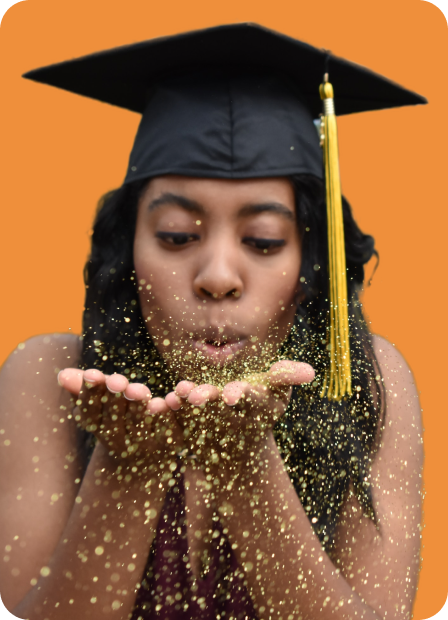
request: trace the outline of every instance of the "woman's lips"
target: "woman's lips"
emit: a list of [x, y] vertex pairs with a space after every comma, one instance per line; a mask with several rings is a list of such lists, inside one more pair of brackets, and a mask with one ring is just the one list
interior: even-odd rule
[[233, 360], [236, 355], [243, 349], [246, 344], [246, 339], [244, 338], [236, 341], [228, 341], [224, 343], [214, 343], [207, 341], [193, 340], [193, 346], [203, 354], [212, 363], [222, 365]]

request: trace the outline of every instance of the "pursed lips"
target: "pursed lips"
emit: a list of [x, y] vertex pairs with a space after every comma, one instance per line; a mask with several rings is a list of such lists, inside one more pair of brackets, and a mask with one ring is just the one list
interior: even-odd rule
[[244, 348], [248, 341], [247, 337], [241, 336], [222, 334], [208, 334], [198, 337], [192, 339], [192, 345], [212, 362], [221, 364], [231, 360]]

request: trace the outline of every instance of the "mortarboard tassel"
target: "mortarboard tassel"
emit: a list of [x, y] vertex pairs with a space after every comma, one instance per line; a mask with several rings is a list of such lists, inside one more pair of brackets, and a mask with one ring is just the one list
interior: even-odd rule
[[350, 355], [345, 249], [338, 149], [337, 126], [334, 105], [333, 87], [328, 81], [328, 74], [324, 75], [324, 83], [320, 85], [319, 92], [325, 108], [321, 120], [321, 135], [325, 168], [329, 258], [329, 277], [330, 311], [329, 331], [330, 335], [329, 348], [329, 367], [325, 374], [323, 387], [321, 393], [321, 398], [326, 397], [330, 400], [339, 400], [346, 395], [352, 395]]

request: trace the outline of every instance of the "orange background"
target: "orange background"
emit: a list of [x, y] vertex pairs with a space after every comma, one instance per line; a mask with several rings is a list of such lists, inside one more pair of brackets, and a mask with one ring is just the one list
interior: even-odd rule
[[234, 21], [255, 21], [358, 62], [427, 97], [431, 105], [343, 117], [339, 121], [342, 185], [362, 229], [374, 236], [382, 259], [364, 302], [372, 330], [391, 340], [407, 358], [421, 392], [425, 431], [425, 491], [422, 569], [414, 619], [421, 620], [431, 617], [444, 605], [447, 592], [447, 486], [446, 482], [447, 422], [445, 387], [446, 316], [445, 265], [447, 222], [447, 194], [446, 190], [447, 96], [446, 78], [448, 31], [444, 16], [434, 5], [418, 0], [376, 0], [372, 3], [343, 0], [276, 0], [264, 6], [261, 1], [233, 0], [223, 2], [172, 0], [168, 2], [93, 0], [28, 0], [12, 7], [4, 17], [0, 30], [0, 66], [2, 93], [0, 104], [1, 175], [0, 194], [1, 215], [0, 240], [2, 289], [0, 363], [18, 343], [37, 333], [59, 331], [80, 333], [83, 302], [82, 268], [89, 250], [89, 231], [98, 197], [108, 190], [121, 185], [140, 116], [21, 79], [21, 74], [30, 69], [114, 46], [157, 36]]

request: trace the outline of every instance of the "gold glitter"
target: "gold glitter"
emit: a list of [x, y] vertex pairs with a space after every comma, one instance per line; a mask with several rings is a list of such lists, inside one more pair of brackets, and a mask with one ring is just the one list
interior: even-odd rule
[[104, 552], [104, 548], [101, 546], [97, 546], [95, 549], [95, 554], [99, 556], [103, 554]]
[[43, 566], [40, 570], [40, 575], [44, 577], [46, 577], [50, 575], [51, 571], [49, 567], [47, 566]]
[[157, 515], [157, 511], [154, 509], [152, 508], [145, 511], [145, 515], [150, 519], [155, 519]]

